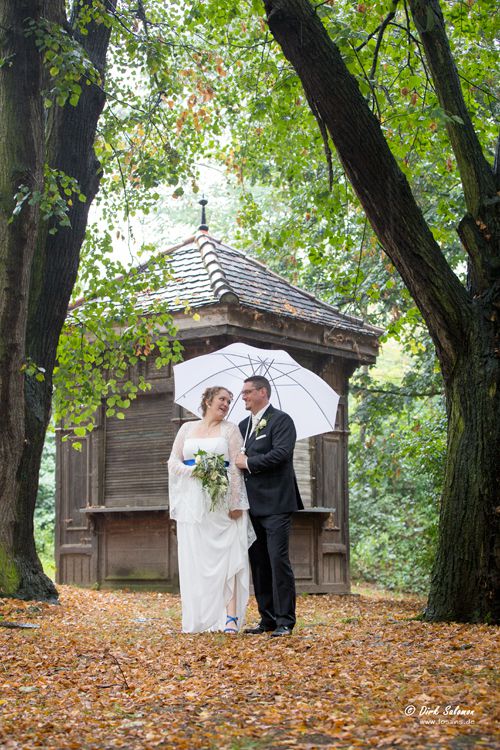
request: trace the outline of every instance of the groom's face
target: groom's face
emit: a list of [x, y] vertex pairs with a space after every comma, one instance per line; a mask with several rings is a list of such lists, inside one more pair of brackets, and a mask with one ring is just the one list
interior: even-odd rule
[[245, 404], [245, 408], [255, 414], [265, 407], [269, 401], [266, 389], [256, 387], [252, 381], [244, 382], [241, 394]]

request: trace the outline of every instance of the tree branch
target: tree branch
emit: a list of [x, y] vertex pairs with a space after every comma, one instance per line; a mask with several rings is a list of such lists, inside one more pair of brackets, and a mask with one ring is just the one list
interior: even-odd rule
[[393, 0], [392, 6], [392, 10], [388, 14], [380, 26], [380, 28], [377, 40], [373, 58], [372, 67], [369, 76], [372, 81], [375, 75], [378, 58], [379, 53], [383, 37], [385, 30], [395, 16], [399, 0]]
[[481, 292], [489, 286], [490, 281], [500, 275], [500, 260], [498, 256], [498, 238], [500, 234], [500, 206], [494, 206], [497, 187], [493, 171], [484, 155], [464, 100], [458, 73], [449, 44], [439, 0], [408, 0], [412, 15], [422, 42], [434, 85], [440, 104], [446, 115], [446, 127], [461, 178], [465, 200], [469, 215], [463, 219], [473, 231], [459, 233], [472, 264], [473, 292]]
[[496, 186], [500, 189], [500, 133], [497, 142], [495, 152], [494, 173], [496, 182]]
[[331, 190], [333, 186], [333, 172], [332, 155], [329, 142], [328, 130], [314, 99], [309, 97], [309, 93], [305, 90], [306, 97], [312, 112], [316, 120], [322, 137], [326, 160], [327, 162], [328, 173], [329, 189]]
[[390, 395], [402, 398], [432, 398], [438, 396], [443, 397], [444, 394], [443, 389], [431, 389], [427, 391], [420, 391], [410, 390], [406, 388], [396, 389], [373, 388], [354, 385], [350, 385], [349, 390], [353, 393], [369, 393], [385, 395]]
[[357, 52], [361, 51], [368, 43], [377, 33], [380, 29], [382, 24], [379, 24], [368, 36], [363, 42], [353, 49]]
[[441, 105], [447, 115], [447, 129], [462, 179], [467, 207], [473, 216], [477, 215], [485, 197], [491, 197], [495, 192], [491, 168], [484, 156], [464, 100], [457, 71], [445, 29], [444, 20], [438, 0], [408, 0], [412, 15], [424, 48], [436, 92]]
[[466, 292], [446, 261], [427, 224], [406, 180], [387, 144], [379, 123], [363, 97], [354, 78], [349, 72], [336, 46], [307, 0], [264, 0], [271, 31], [299, 75], [309, 101], [313, 100], [329, 132], [345, 170], [384, 249], [398, 270], [422, 313], [435, 343], [445, 376], [451, 372], [457, 356], [463, 349], [463, 338], [470, 322]]

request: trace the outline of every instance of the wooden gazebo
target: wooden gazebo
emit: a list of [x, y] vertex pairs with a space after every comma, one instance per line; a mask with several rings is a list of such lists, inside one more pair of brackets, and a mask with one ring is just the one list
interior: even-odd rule
[[[159, 294], [166, 308], [174, 314], [185, 360], [239, 341], [260, 347], [285, 349], [298, 361], [324, 378], [341, 396], [334, 432], [296, 443], [295, 468], [306, 508], [294, 516], [291, 544], [291, 555], [299, 592], [344, 593], [350, 592], [347, 460], [348, 422], [347, 405], [348, 381], [355, 368], [376, 362], [380, 330], [348, 316], [292, 285], [256, 260], [213, 238], [204, 227], [183, 243], [168, 250], [174, 275]], [[71, 438], [63, 442], [64, 427], [57, 429], [56, 544], [57, 582], [106, 588], [141, 588], [176, 591], [178, 582], [175, 528], [169, 517], [167, 461], [176, 432], [182, 422], [193, 417], [173, 403], [173, 379], [171, 366], [157, 369], [153, 358], [139, 364], [130, 378], [144, 373], [152, 388], [132, 402], [125, 419], [107, 418], [103, 407], [98, 415], [97, 428], [83, 440], [82, 451], [72, 449]], [[185, 315], [181, 301], [187, 300], [199, 319]]]

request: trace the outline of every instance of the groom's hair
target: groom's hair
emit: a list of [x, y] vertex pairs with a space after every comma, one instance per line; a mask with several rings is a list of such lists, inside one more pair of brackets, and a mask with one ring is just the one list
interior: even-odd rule
[[271, 386], [269, 380], [263, 376], [255, 375], [257, 376], [250, 377], [244, 380], [245, 383], [250, 382], [258, 389], [265, 388], [269, 399], [271, 395]]

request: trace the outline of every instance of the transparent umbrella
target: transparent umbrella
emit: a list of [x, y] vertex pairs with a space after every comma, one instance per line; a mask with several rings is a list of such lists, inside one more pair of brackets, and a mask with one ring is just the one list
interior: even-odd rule
[[256, 348], [242, 343], [235, 343], [216, 351], [186, 361], [174, 366], [175, 402], [199, 417], [202, 394], [207, 387], [217, 385], [225, 387], [235, 395], [228, 416], [229, 420], [237, 423], [248, 415], [240, 395], [244, 380], [253, 375], [264, 375], [271, 383], [271, 403], [291, 416], [295, 424], [298, 439], [332, 431], [334, 427], [339, 396], [323, 379], [298, 363], [284, 350], [269, 350]]

